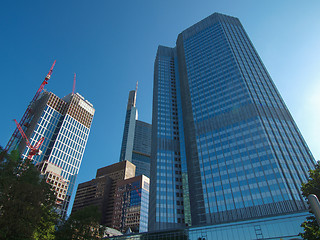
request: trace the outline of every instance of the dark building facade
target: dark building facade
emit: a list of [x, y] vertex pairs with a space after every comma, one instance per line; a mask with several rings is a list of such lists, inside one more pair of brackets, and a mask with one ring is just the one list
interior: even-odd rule
[[303, 212], [307, 210], [307, 205], [300, 192], [301, 183], [307, 181], [308, 171], [314, 167], [314, 159], [276, 87], [239, 20], [233, 17], [215, 13], [179, 34], [175, 48], [159, 46], [155, 62], [153, 100], [150, 203], [149, 230], [156, 230], [181, 227], [192, 220], [192, 225], [213, 224]]
[[141, 175], [150, 176], [150, 166], [151, 144], [151, 124], [146, 123], [138, 120], [138, 114], [136, 106], [136, 100], [137, 90], [133, 90], [129, 92], [129, 94], [125, 122], [122, 142], [120, 156], [120, 161], [127, 160], [135, 164], [136, 168], [136, 176]]
[[[106, 176], [102, 176], [97, 178], [90, 181], [79, 184], [77, 190], [75, 200], [73, 204], [72, 213], [76, 212], [76, 211], [88, 206], [94, 205], [98, 207], [101, 213], [105, 212], [105, 203], [107, 203], [108, 202], [112, 184], [112, 180], [110, 177]], [[100, 221], [103, 222], [103, 219]]]
[[116, 196], [116, 186], [119, 181], [131, 178], [135, 176], [135, 166], [128, 161], [123, 161], [118, 163], [98, 169], [97, 171], [96, 178], [90, 181], [83, 183], [79, 184], [76, 194], [73, 206], [72, 213], [87, 206], [94, 205], [98, 207], [102, 214], [101, 224], [102, 224], [108, 227], [112, 227], [113, 212], [114, 204]]

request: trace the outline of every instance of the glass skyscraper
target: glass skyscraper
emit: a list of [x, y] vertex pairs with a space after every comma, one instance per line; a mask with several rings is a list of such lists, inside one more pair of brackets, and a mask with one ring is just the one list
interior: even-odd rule
[[133, 163], [136, 167], [136, 176], [143, 175], [150, 177], [150, 166], [151, 144], [151, 124], [138, 120], [138, 112], [136, 106], [136, 101], [137, 89], [129, 92], [128, 102], [123, 135], [121, 150], [120, 155], [120, 161], [124, 161], [127, 160]]
[[175, 48], [158, 46], [154, 69], [154, 84], [152, 128], [151, 169], [150, 181], [149, 230], [155, 230], [184, 227], [186, 223], [194, 225], [214, 224], [288, 214], [293, 214], [306, 211], [307, 205], [300, 192], [301, 183], [307, 180], [308, 170], [313, 168], [315, 161], [277, 89], [239, 20], [229, 16], [215, 13], [179, 34]]
[[[92, 104], [86, 100], [78, 93], [74, 94], [70, 94], [61, 99], [52, 93], [44, 91], [39, 98], [31, 107], [30, 116], [31, 120], [25, 128], [25, 132], [30, 141], [31, 145], [35, 145], [41, 137], [45, 137], [40, 149], [42, 154], [33, 156], [33, 163], [38, 164], [47, 161], [60, 169], [56, 174], [68, 183], [65, 199], [61, 207], [61, 215], [65, 215], [67, 210], [70, 199], [79, 170], [90, 130], [91, 125], [95, 110]], [[30, 149], [22, 138], [17, 138], [16, 145], [17, 149], [21, 152], [23, 158], [27, 158]]]

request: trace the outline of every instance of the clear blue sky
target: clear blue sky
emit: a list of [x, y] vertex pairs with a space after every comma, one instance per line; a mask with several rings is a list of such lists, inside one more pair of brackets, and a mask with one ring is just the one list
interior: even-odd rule
[[47, 0], [35, 1], [0, 1], [0, 79], [1, 83], [0, 98], [2, 108], [0, 122], [0, 145], [5, 146], [15, 127], [14, 118], [20, 119], [26, 108], [48, 71], [53, 61], [57, 60], [53, 75], [46, 88], [61, 98], [72, 91], [73, 73], [77, 73], [77, 83], [76, 90], [94, 105], [96, 112], [84, 157], [76, 184], [93, 179], [98, 168], [117, 162], [119, 158], [128, 92], [135, 88], [135, 82], [139, 81], [137, 104], [140, 120], [151, 123], [152, 106], [153, 65], [158, 44], [174, 47], [178, 33], [216, 11], [239, 18], [267, 68], [316, 159], [320, 159], [320, 145], [318, 138], [320, 131], [320, 60], [320, 1], [271, 0], [267, 1], [250, 0], [196, 1], [187, 0], [171, 1], [130, 0], [126, 1], [105, 0], [85, 1], [78, 0], [70, 1], [51, 1]]

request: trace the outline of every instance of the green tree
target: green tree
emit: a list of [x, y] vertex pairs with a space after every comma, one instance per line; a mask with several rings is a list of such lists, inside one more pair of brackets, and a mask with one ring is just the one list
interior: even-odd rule
[[34, 165], [28, 160], [23, 161], [19, 156], [19, 152], [13, 151], [8, 155], [0, 148], [0, 228], [0, 239], [13, 239], [17, 240], [22, 239], [54, 239], [54, 228], [58, 215], [54, 212], [55, 198], [54, 193], [51, 189], [51, 187], [40, 174]]
[[36, 228], [33, 234], [33, 239], [36, 240], [53, 240], [55, 239], [55, 235], [56, 227], [58, 216], [56, 212], [52, 211], [52, 207], [43, 205], [44, 206], [41, 206], [43, 215], [42, 213], [41, 219]]
[[101, 214], [97, 206], [89, 206], [75, 212], [66, 220], [58, 227], [56, 234], [56, 238], [60, 240], [69, 240], [73, 239], [82, 240], [94, 240], [103, 238], [103, 233], [105, 228], [99, 224], [101, 218]]
[[[313, 194], [315, 194], [318, 198], [319, 200], [320, 196], [320, 168], [319, 161], [316, 165], [314, 170], [310, 170], [309, 173], [309, 178], [307, 183], [303, 183], [301, 188], [303, 196], [307, 199], [308, 195]], [[320, 231], [319, 226], [314, 216], [309, 216], [305, 222], [301, 224], [301, 228], [302, 226], [304, 228], [304, 232], [299, 235], [304, 239], [311, 240], [320, 239]]]

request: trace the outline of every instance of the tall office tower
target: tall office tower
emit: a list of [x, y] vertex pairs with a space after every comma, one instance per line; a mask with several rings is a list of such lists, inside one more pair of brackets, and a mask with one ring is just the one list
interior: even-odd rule
[[180, 97], [176, 79], [178, 72], [176, 65], [175, 53], [173, 49], [161, 46], [160, 45], [155, 62], [154, 79], [153, 105], [152, 128], [152, 135], [150, 179], [149, 227], [149, 231], [154, 230], [181, 227], [186, 224], [184, 205], [189, 201], [184, 201], [184, 197], [188, 195], [188, 186], [183, 176], [186, 172], [186, 165], [185, 161], [182, 119]]
[[[30, 114], [32, 121], [26, 127], [26, 134], [32, 146], [43, 136], [44, 140], [40, 148], [42, 154], [33, 156], [34, 165], [46, 161], [57, 166], [62, 170], [59, 174], [64, 180], [68, 182], [68, 187], [66, 196], [61, 208], [61, 214], [65, 216], [77, 175], [79, 171], [86, 144], [88, 138], [93, 117], [95, 111], [91, 103], [86, 100], [79, 94], [70, 94], [61, 99], [52, 93], [44, 91], [36, 102], [31, 106]], [[22, 158], [27, 158], [30, 149], [26, 144], [25, 140], [21, 140], [17, 143], [17, 148], [22, 154]]]
[[149, 194], [149, 186], [150, 182], [149, 178], [143, 175], [140, 175], [135, 177], [120, 181], [117, 184], [116, 191], [116, 195], [113, 212], [113, 228], [119, 230], [124, 233], [128, 231], [130, 227], [132, 232], [148, 232], [148, 216]]
[[126, 160], [121, 162], [117, 163], [98, 169], [96, 174], [96, 178], [90, 181], [83, 183], [79, 184], [77, 190], [73, 207], [72, 212], [74, 212], [87, 206], [94, 205], [98, 206], [102, 214], [102, 217], [100, 223], [108, 227], [112, 227], [113, 212], [116, 195], [116, 187], [119, 181], [124, 180], [131, 178], [135, 176], [135, 165]]
[[146, 123], [138, 120], [138, 114], [136, 106], [136, 99], [137, 89], [129, 92], [129, 96], [128, 100], [127, 109], [124, 128], [123, 137], [120, 155], [120, 161], [128, 160], [129, 161], [136, 165], [136, 176], [141, 175], [146, 175], [148, 178], [150, 175], [150, 166], [151, 144], [151, 124]]
[[132, 155], [132, 163], [136, 165], [136, 176], [143, 175], [150, 177], [150, 168], [151, 146], [151, 124], [142, 121], [136, 120], [134, 139]]
[[[301, 183], [307, 181], [308, 170], [314, 167], [314, 159], [277, 89], [240, 22], [237, 18], [215, 13], [179, 34], [175, 48], [159, 46], [155, 62], [152, 131], [151, 176], [149, 230], [176, 228], [182, 226], [191, 212], [192, 225], [213, 224], [288, 214], [297, 214], [306, 210], [307, 206], [300, 192]], [[190, 199], [190, 208], [186, 203]]]

